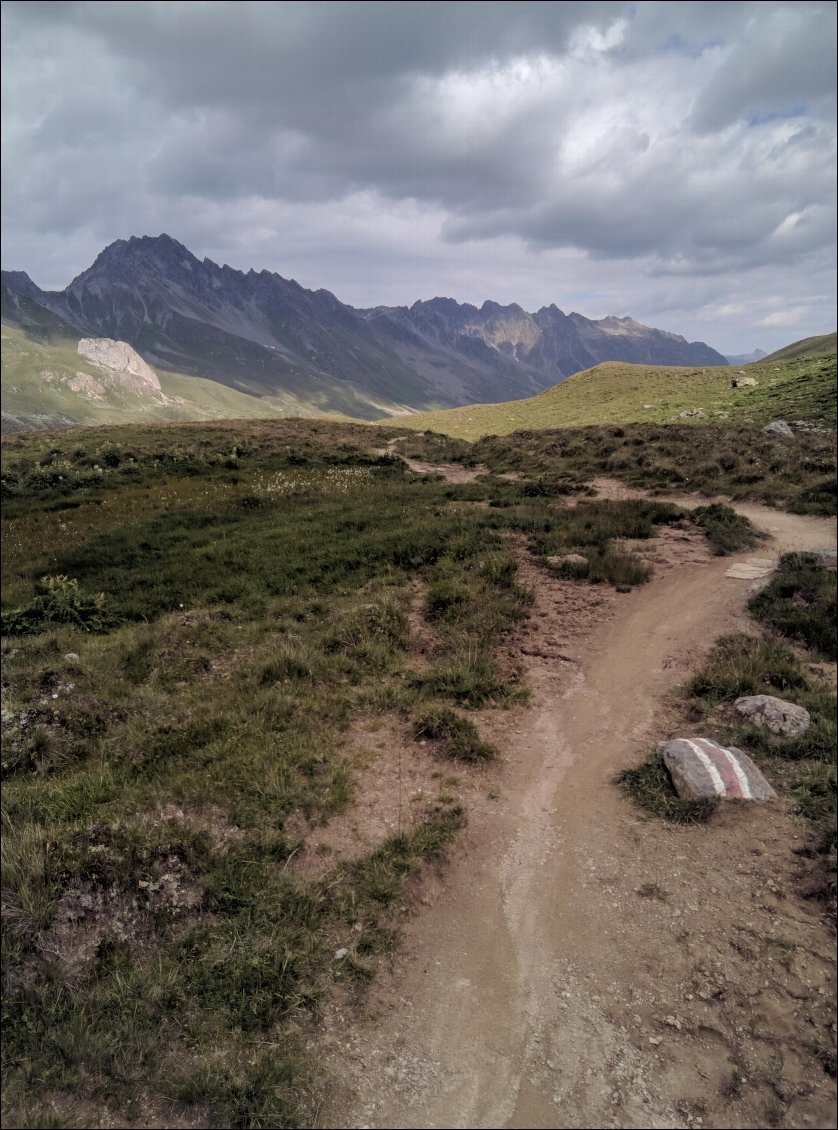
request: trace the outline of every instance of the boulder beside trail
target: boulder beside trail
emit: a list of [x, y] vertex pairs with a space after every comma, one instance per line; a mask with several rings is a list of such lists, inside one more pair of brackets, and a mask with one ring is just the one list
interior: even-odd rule
[[759, 726], [764, 727], [775, 734], [786, 737], [796, 737], [802, 735], [809, 727], [812, 721], [809, 712], [801, 706], [772, 696], [760, 694], [738, 698], [734, 704], [737, 712]]
[[684, 799], [733, 798], [747, 800], [768, 800], [776, 797], [776, 793], [748, 755], [736, 748], [727, 749], [708, 739], [700, 737], [672, 739], [659, 744], [658, 751], [667, 767], [678, 795]]
[[758, 381], [752, 377], [744, 375], [739, 375], [731, 380], [731, 385], [734, 388], [749, 387], [755, 387], [758, 385]]

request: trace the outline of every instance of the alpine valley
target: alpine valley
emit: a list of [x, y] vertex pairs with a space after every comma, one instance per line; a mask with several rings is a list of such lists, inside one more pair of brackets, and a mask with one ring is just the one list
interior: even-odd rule
[[[529, 397], [555, 385], [575, 373], [605, 361], [688, 367], [723, 366], [728, 360], [707, 345], [618, 316], [592, 320], [550, 305], [530, 314], [519, 306], [486, 301], [479, 307], [440, 297], [406, 306], [354, 309], [326, 290], [311, 291], [268, 270], [244, 272], [197, 257], [166, 234], [114, 241], [64, 291], [43, 291], [22, 271], [2, 273], [3, 369], [3, 430], [115, 422], [331, 414], [368, 419]], [[137, 380], [141, 360], [154, 369], [150, 379]], [[139, 357], [132, 356], [116, 343], [126, 343]]]

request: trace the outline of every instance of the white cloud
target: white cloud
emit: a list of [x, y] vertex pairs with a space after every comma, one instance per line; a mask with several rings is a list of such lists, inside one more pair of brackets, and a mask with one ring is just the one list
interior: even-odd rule
[[759, 319], [757, 324], [764, 327], [781, 327], [794, 326], [799, 324], [808, 312], [808, 308], [804, 306], [798, 306], [783, 310], [778, 310]]
[[836, 6], [817, 3], [376, 3], [50, 4], [4, 3], [4, 265], [28, 270], [41, 285], [62, 286], [111, 239], [166, 230], [201, 254], [232, 255], [237, 266], [269, 267], [360, 304], [409, 300], [439, 292], [470, 300], [481, 297], [634, 315], [731, 351], [782, 344], [783, 328], [762, 293], [783, 279], [783, 308], [801, 310], [799, 326], [812, 334], [833, 328], [835, 160], [833, 27]]

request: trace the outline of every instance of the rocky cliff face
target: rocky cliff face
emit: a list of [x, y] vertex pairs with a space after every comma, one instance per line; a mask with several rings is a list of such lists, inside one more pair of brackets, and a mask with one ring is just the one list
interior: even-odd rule
[[107, 338], [84, 338], [79, 341], [77, 348], [78, 354], [107, 372], [109, 384], [116, 384], [125, 389], [144, 395], [163, 396], [159, 380], [156, 374], [131, 346], [122, 341], [117, 341]]
[[673, 365], [723, 365], [726, 359], [708, 347], [624, 318], [607, 318], [598, 322], [549, 306], [532, 315], [515, 304], [504, 306], [487, 301], [480, 308], [442, 297], [401, 307], [354, 310], [326, 290], [310, 291], [272, 272], [240, 271], [195, 256], [169, 235], [118, 240], [62, 292], [43, 292], [22, 272], [3, 272], [3, 319], [37, 336], [79, 336], [122, 341], [159, 367], [205, 376], [254, 395], [282, 394], [316, 409], [372, 418], [390, 412], [525, 397], [557, 383], [567, 376], [605, 359]]

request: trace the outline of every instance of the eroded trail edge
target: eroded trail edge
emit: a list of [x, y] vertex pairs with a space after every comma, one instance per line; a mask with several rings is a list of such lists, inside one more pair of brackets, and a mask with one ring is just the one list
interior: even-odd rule
[[[606, 593], [551, 579], [523, 557], [521, 579], [537, 593], [533, 613], [519, 644], [533, 696], [530, 706], [491, 715], [492, 738], [504, 753], [498, 800], [473, 812], [462, 843], [443, 878], [427, 878], [420, 913], [411, 919], [394, 967], [371, 993], [362, 1018], [348, 1004], [329, 1006], [318, 1040], [335, 1085], [318, 1124], [333, 1127], [546, 1127], [834, 1126], [834, 1085], [812, 1052], [833, 1019], [832, 938], [819, 910], [796, 895], [800, 865], [793, 851], [807, 835], [785, 806], [722, 808], [708, 826], [678, 828], [642, 819], [613, 785], [613, 776], [668, 733], [665, 696], [693, 670], [719, 634], [749, 627], [744, 611], [750, 582], [724, 577], [732, 559], [713, 558], [695, 539], [683, 534], [683, 545], [660, 545], [655, 579], [629, 594]], [[751, 506], [740, 508], [771, 536], [767, 553], [834, 545], [835, 523]]]

